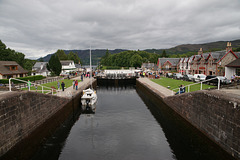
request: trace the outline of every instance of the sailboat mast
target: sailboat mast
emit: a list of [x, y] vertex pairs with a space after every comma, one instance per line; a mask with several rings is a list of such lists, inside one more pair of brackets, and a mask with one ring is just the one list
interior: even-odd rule
[[91, 85], [91, 89], [92, 87], [92, 72], [91, 59], [91, 45], [90, 47], [90, 73]]

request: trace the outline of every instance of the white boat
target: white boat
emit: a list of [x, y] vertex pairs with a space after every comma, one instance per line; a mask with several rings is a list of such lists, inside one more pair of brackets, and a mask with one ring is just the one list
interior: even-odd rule
[[97, 96], [96, 91], [93, 90], [93, 89], [87, 88], [89, 89], [83, 90], [83, 96], [81, 98], [81, 102], [83, 106], [93, 106], [97, 101]]
[[95, 92], [92, 88], [92, 76], [91, 78], [92, 74], [91, 59], [91, 46], [90, 49], [90, 74], [91, 84], [91, 88], [89, 88], [85, 90], [83, 90], [83, 94], [81, 98], [82, 107], [83, 106], [91, 106], [91, 109], [95, 109], [94, 107], [94, 103], [95, 105], [97, 101], [97, 97], [96, 90]]

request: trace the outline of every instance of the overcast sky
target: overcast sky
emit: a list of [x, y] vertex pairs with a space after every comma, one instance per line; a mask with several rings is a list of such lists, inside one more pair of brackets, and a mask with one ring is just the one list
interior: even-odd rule
[[173, 47], [177, 45], [184, 44], [202, 43], [223, 40], [233, 40], [240, 39], [240, 0], [142, 0], [0, 0], [0, 40], [10, 48], [23, 53], [28, 57], [39, 57], [56, 52], [57, 49], [88, 49], [90, 45], [95, 49], [142, 49], [152, 49], [150, 48], [160, 49]]

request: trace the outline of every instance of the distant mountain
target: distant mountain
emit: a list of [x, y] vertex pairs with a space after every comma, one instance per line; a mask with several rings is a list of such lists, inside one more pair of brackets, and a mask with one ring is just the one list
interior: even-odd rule
[[[222, 50], [226, 49], [227, 42], [230, 42], [228, 41], [219, 41], [217, 42], [213, 42], [201, 44], [185, 44], [179, 45], [175, 47], [167, 49], [150, 49], [144, 50], [151, 53], [154, 53], [161, 54], [163, 50], [165, 50], [167, 54], [182, 54], [188, 52], [195, 52], [199, 51], [200, 48], [203, 48], [203, 51], [207, 51]], [[239, 48], [240, 46], [240, 40], [233, 40], [235, 41], [230, 41], [232, 45], [233, 48]]]
[[[88, 65], [90, 60], [90, 50], [64, 50], [65, 53], [68, 54], [71, 52], [73, 52], [77, 54], [81, 60], [83, 64], [84, 65]], [[96, 65], [100, 60], [102, 56], [104, 56], [106, 53], [107, 49], [98, 49], [94, 50], [91, 50], [92, 60], [92, 64]], [[109, 53], [113, 54], [118, 53], [119, 53], [127, 50], [121, 49], [116, 49], [114, 50], [109, 50]], [[49, 61], [50, 58], [52, 54], [48, 54], [47, 56], [43, 57], [43, 59], [45, 62]]]
[[[160, 54], [165, 50], [167, 54], [181, 54], [189, 52], [197, 52], [201, 48], [203, 48], [203, 51], [209, 51], [222, 50], [226, 48], [226, 45], [228, 41], [220, 41], [216, 42], [213, 42], [201, 44], [185, 44], [179, 45], [175, 47], [167, 49], [149, 49], [143, 50], [152, 53]], [[77, 54], [82, 61], [83, 65], [89, 64], [89, 50], [64, 50], [66, 54], [70, 53], [71, 51]], [[95, 65], [100, 61], [101, 57], [105, 55], [107, 50], [108, 49], [97, 49], [91, 51], [92, 55], [92, 64], [96, 64]], [[234, 48], [239, 48], [240, 46], [240, 40], [233, 40], [235, 41], [231, 41], [233, 49]], [[127, 50], [121, 49], [116, 49], [114, 50], [109, 50], [109, 53], [113, 54], [122, 52]], [[50, 58], [52, 54], [46, 55], [48, 56], [43, 57], [44, 61], [49, 61]]]

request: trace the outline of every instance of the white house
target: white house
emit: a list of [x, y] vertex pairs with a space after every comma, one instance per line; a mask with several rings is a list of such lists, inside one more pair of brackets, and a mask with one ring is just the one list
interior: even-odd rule
[[47, 66], [48, 62], [36, 62], [34, 66], [32, 68], [32, 76], [35, 75], [49, 76], [50, 75], [50, 71], [48, 69], [47, 71]]
[[64, 60], [60, 61], [60, 62], [62, 66], [62, 73], [66, 73], [73, 72], [77, 71], [77, 69], [73, 60]]
[[240, 76], [240, 58], [239, 58], [235, 60], [225, 66], [225, 77], [228, 77], [226, 78], [231, 79], [231, 76], [236, 75]]

